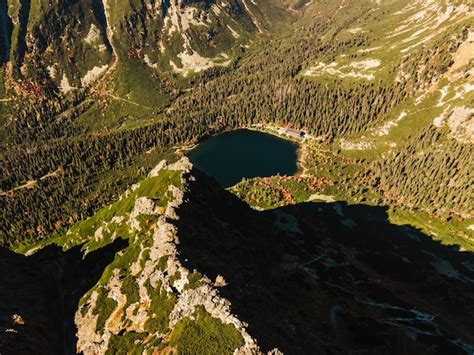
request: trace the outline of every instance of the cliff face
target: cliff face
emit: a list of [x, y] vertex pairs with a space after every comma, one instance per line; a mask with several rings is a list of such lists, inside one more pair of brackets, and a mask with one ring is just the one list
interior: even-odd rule
[[474, 341], [469, 331], [473, 326], [472, 292], [474, 256], [438, 244], [411, 227], [390, 225], [384, 209], [364, 206], [348, 206], [341, 203], [306, 203], [264, 212], [256, 212], [193, 167], [185, 157], [174, 164], [160, 163], [143, 182], [133, 187], [115, 203], [76, 225], [64, 236], [54, 240], [65, 252], [51, 246], [25, 257], [3, 251], [2, 270], [13, 270], [2, 274], [2, 324], [0, 340], [2, 354], [37, 348], [45, 349], [45, 353], [62, 353], [61, 345], [88, 354], [114, 353], [118, 350], [152, 353], [157, 351], [185, 353], [251, 353], [276, 349], [285, 353], [346, 352], [350, 350], [377, 352], [470, 352]]
[[109, 1], [105, 2], [110, 26], [110, 34], [114, 38], [118, 54], [124, 57], [139, 59], [150, 68], [168, 70], [185, 75], [195, 72], [199, 72], [214, 66], [228, 66], [234, 54], [234, 49], [244, 43], [248, 40], [248, 36], [257, 30], [257, 25], [253, 21], [254, 16], [250, 9], [245, 7], [245, 2], [231, 0], [215, 1], [148, 1], [127, 6], [118, 1]]
[[151, 72], [156, 69], [179, 72], [183, 74], [229, 64], [233, 54], [232, 50], [236, 45], [245, 43], [249, 35], [257, 30], [251, 12], [239, 1], [202, 2], [198, 1], [156, 1], [128, 2], [109, 0], [67, 1], [8, 1], [0, 10], [2, 25], [0, 32], [0, 43], [2, 43], [1, 64], [9, 60], [13, 70], [13, 81], [29, 79], [40, 85], [53, 85], [64, 94], [89, 86], [117, 66], [118, 60], [127, 64], [131, 60]]
[[263, 351], [277, 348], [284, 353], [304, 353], [308, 354], [329, 352], [344, 353], [352, 351], [385, 353], [442, 352], [472, 352], [473, 339], [468, 330], [473, 324], [472, 296], [469, 291], [474, 281], [473, 256], [442, 245], [412, 227], [391, 224], [385, 208], [362, 205], [348, 205], [342, 202], [320, 203], [302, 203], [261, 212], [249, 209], [234, 197], [197, 178], [190, 186], [186, 195], [188, 202], [177, 212], [180, 218], [176, 223], [180, 240], [179, 251], [186, 267], [198, 270], [213, 280], [221, 274], [228, 284], [219, 291], [232, 303], [231, 309], [243, 321], [249, 324], [248, 330]]
[[[2, 263], [6, 270], [15, 270], [16, 274], [2, 273], [2, 289], [9, 291], [2, 295], [2, 314], [8, 315], [2, 320], [1, 353], [35, 352], [35, 348], [43, 349], [45, 354], [81, 352], [87, 354], [117, 353], [115, 351], [150, 351], [175, 349], [181, 352], [204, 351], [232, 353], [236, 348], [245, 353], [255, 352], [257, 348], [255, 341], [246, 331], [246, 325], [232, 314], [229, 301], [218, 294], [217, 287], [225, 285], [224, 277], [211, 280], [197, 270], [191, 270], [184, 267], [180, 258], [178, 230], [173, 223], [178, 219], [177, 209], [183, 204], [188, 188], [188, 181], [194, 179], [191, 175], [191, 166], [186, 159], [168, 166], [164, 161], [152, 171], [146, 180], [133, 187], [113, 205], [102, 210], [92, 217], [76, 225], [63, 237], [54, 241], [68, 251], [62, 252], [57, 246], [49, 246], [26, 258], [3, 249]], [[15, 298], [18, 294], [32, 293], [29, 297]]]

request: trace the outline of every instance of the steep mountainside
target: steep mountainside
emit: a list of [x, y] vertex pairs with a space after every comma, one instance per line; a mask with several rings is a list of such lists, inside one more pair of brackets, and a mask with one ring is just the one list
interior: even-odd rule
[[246, 9], [246, 3], [234, 1], [212, 2], [159, 2], [155, 1], [131, 2], [93, 0], [89, 1], [59, 1], [9, 1], [3, 16], [8, 17], [13, 25], [9, 30], [7, 20], [2, 37], [7, 41], [12, 40], [6, 49], [12, 62], [15, 78], [26, 80], [41, 76], [48, 77], [64, 93], [91, 85], [96, 79], [112, 68], [116, 68], [117, 62], [137, 59], [133, 64], [141, 63], [155, 69], [162, 68], [173, 69], [178, 72], [199, 71], [218, 64], [230, 58], [230, 50], [238, 44], [244, 43], [249, 34], [257, 30], [259, 24], [251, 11]]
[[[6, 284], [10, 293], [2, 298], [2, 311], [6, 316], [2, 322], [0, 350], [12, 353], [46, 345], [45, 353], [61, 353], [58, 340], [63, 337], [64, 350], [75, 345], [74, 333], [77, 326], [77, 350], [89, 354], [171, 351], [182, 353], [252, 353], [258, 350], [266, 352], [276, 348], [286, 353], [342, 352], [353, 351], [391, 353], [459, 353], [472, 351], [474, 340], [469, 330], [474, 326], [471, 289], [474, 283], [474, 257], [470, 254], [462, 255], [433, 241], [413, 228], [393, 225], [387, 221], [384, 209], [359, 205], [307, 203], [266, 212], [254, 211], [193, 167], [185, 158], [174, 164], [160, 163], [145, 180], [134, 186], [115, 203], [76, 225], [64, 236], [53, 241], [67, 250], [63, 253], [50, 246], [29, 257], [19, 256], [3, 251], [4, 270], [14, 270], [15, 279], [2, 272], [2, 285]], [[12, 296], [17, 293], [31, 292], [27, 299]], [[82, 245], [81, 251], [88, 256], [81, 262], [79, 248], [73, 245]], [[118, 243], [119, 238], [126, 239], [128, 243]]]
[[[259, 9], [247, 0], [243, 1], [106, 1], [99, 0], [77, 1], [25, 1], [7, 1], [0, 13], [3, 19], [0, 34], [3, 43], [0, 64], [5, 64], [2, 76], [5, 83], [7, 108], [3, 121], [6, 125], [1, 145], [24, 143], [29, 145], [38, 140], [78, 134], [91, 128], [98, 129], [120, 126], [124, 121], [153, 116], [159, 112], [194, 79], [186, 79], [211, 68], [227, 68], [244, 53], [252, 36], [257, 33], [264, 32], [270, 27], [261, 11], [267, 9], [278, 18], [284, 18], [281, 10], [270, 2]], [[96, 123], [94, 117], [105, 114], [109, 117]], [[15, 136], [8, 135], [13, 131]]]
[[[429, 353], [473, 353], [474, 212], [474, 6], [471, 0], [173, 0], [6, 0], [0, 6], [0, 264], [0, 353], [173, 353]], [[190, 164], [181, 154], [208, 136], [243, 127], [284, 136], [287, 127], [305, 131], [304, 138], [291, 136], [299, 145], [298, 174], [247, 179], [226, 190]]]

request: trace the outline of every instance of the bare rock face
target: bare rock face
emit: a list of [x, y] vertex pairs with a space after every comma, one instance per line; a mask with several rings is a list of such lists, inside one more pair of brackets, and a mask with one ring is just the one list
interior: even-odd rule
[[[95, 331], [95, 326], [97, 322], [98, 315], [90, 313], [81, 318], [79, 323], [76, 318], [76, 325], [78, 329], [77, 333], [78, 341], [76, 345], [77, 349], [83, 349], [89, 353], [96, 352], [100, 352], [101, 350], [100, 346], [96, 346], [95, 344], [101, 344], [103, 341], [102, 336]], [[88, 301], [88, 305], [95, 309], [98, 295], [97, 291], [93, 291]]]
[[216, 276], [218, 277], [216, 277], [214, 285], [217, 287], [223, 287], [227, 285], [227, 284], [223, 276], [219, 275]]
[[[232, 0], [219, 0], [211, 6], [196, 1], [147, 2], [123, 3], [110, 0], [87, 2], [77, 2], [73, 5], [56, 0], [52, 0], [47, 3], [36, 3], [13, 1], [2, 2], [0, 9], [0, 45], [0, 65], [10, 61], [16, 73], [29, 80], [32, 70], [26, 70], [27, 66], [35, 67], [36, 72], [46, 74], [51, 83], [56, 85], [64, 95], [96, 83], [104, 74], [112, 72], [119, 60], [132, 58], [146, 70], [157, 71], [173, 70], [184, 75], [222, 64], [224, 60], [239, 43], [238, 38], [255, 32], [256, 28], [252, 21], [254, 14], [248, 11], [240, 2]], [[169, 58], [168, 63], [160, 61], [160, 57]], [[18, 40], [11, 40], [12, 34]], [[205, 35], [196, 35], [202, 31]]]
[[155, 206], [154, 202], [150, 199], [145, 197], [140, 197], [136, 199], [135, 205], [133, 210], [131, 213], [131, 217], [136, 217], [139, 215], [144, 214], [151, 215], [155, 213]]
[[146, 197], [139, 197], [135, 202], [134, 208], [130, 215], [130, 225], [133, 230], [139, 230], [141, 229], [139, 221], [135, 218], [141, 215], [151, 215], [156, 214], [156, 210], [155, 203], [150, 199]]
[[448, 125], [451, 131], [452, 136], [456, 139], [462, 142], [469, 144], [474, 144], [474, 108], [460, 107], [456, 107], [451, 114], [448, 119]]
[[148, 175], [148, 177], [151, 177], [158, 176], [159, 172], [168, 165], [166, 160], [161, 160], [158, 165], [152, 169]]

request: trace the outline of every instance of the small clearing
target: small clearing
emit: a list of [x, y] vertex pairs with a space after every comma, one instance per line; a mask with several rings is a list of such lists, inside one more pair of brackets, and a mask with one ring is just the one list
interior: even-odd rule
[[380, 136], [384, 136], [389, 134], [390, 130], [394, 127], [398, 126], [398, 122], [400, 122], [403, 118], [407, 116], [407, 111], [402, 111], [399, 116], [394, 120], [387, 121], [384, 125], [383, 125], [374, 131], [375, 135]]
[[380, 60], [376, 59], [368, 59], [363, 61], [357, 62], [353, 62], [349, 65], [353, 68], [361, 70], [368, 70], [374, 68], [379, 67], [381, 63]]
[[357, 142], [352, 142], [342, 138], [339, 142], [341, 149], [346, 150], [364, 150], [371, 149], [374, 145], [373, 141], [368, 141], [365, 137], [361, 137], [361, 139]]
[[[191, 72], [200, 72], [215, 66], [225, 66], [229, 65], [231, 61], [230, 59], [226, 61], [222, 62], [215, 62], [221, 58], [212, 59], [200, 56], [195, 50], [191, 55], [185, 51], [177, 55], [181, 60], [182, 68], [177, 67], [171, 60], [170, 63], [173, 68], [175, 72], [183, 73], [183, 76], [187, 76]], [[222, 54], [222, 58], [226, 58], [223, 56]]]

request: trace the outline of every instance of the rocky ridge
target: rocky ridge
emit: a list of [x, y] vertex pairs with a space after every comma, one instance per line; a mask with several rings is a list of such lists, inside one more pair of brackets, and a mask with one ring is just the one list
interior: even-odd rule
[[[78, 337], [77, 350], [86, 354], [104, 354], [110, 347], [111, 338], [123, 333], [147, 333], [146, 337], [136, 345], [145, 350], [155, 349], [158, 339], [160, 344], [166, 343], [166, 333], [173, 330], [184, 318], [195, 319], [197, 309], [202, 308], [212, 318], [235, 329], [243, 340], [236, 353], [254, 353], [259, 351], [255, 341], [246, 330], [246, 324], [237, 318], [231, 311], [231, 305], [228, 300], [220, 296], [214, 282], [197, 272], [188, 269], [182, 265], [178, 257], [179, 234], [172, 221], [179, 219], [176, 210], [185, 202], [186, 180], [192, 180], [191, 165], [185, 157], [176, 163], [168, 165], [164, 161], [151, 171], [148, 178], [157, 178], [164, 172], [177, 172], [183, 188], [170, 184], [166, 190], [169, 200], [163, 209], [156, 205], [153, 199], [144, 196], [137, 198], [128, 219], [115, 216], [115, 220], [130, 227], [129, 239], [134, 241], [136, 259], [128, 259], [131, 264], [114, 267], [113, 263], [106, 271], [109, 278], [103, 278], [81, 301], [81, 305], [75, 316]], [[157, 295], [167, 295], [161, 301], [173, 305], [167, 308], [168, 314], [163, 314], [159, 328], [152, 325], [157, 309], [152, 309]], [[108, 317], [103, 322], [103, 328], [98, 325], [101, 310], [99, 304], [105, 299], [113, 300], [115, 307], [109, 311]], [[130, 290], [124, 288], [124, 278], [132, 276], [136, 294], [132, 302]], [[102, 225], [94, 233], [95, 242], [100, 242]], [[128, 254], [126, 249], [115, 260], [116, 264]], [[145, 215], [148, 221], [143, 223]], [[154, 220], [150, 226], [149, 220]], [[131, 191], [140, 187], [136, 186]]]

